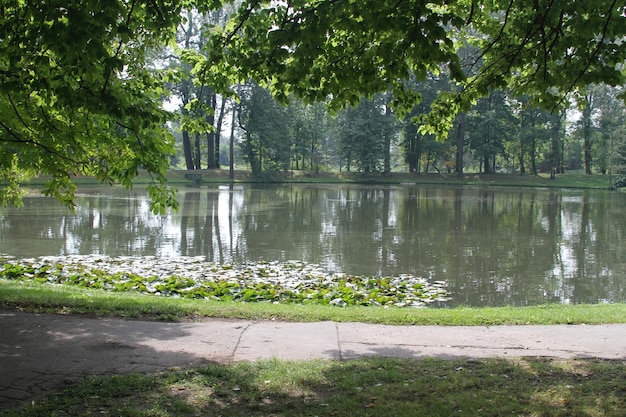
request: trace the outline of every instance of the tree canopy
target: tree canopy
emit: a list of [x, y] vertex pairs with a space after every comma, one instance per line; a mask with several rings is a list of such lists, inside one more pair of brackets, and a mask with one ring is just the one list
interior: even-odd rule
[[173, 191], [164, 185], [169, 156], [172, 152], [172, 141], [165, 125], [168, 116], [162, 108], [161, 98], [164, 93], [162, 76], [147, 66], [146, 54], [153, 48], [168, 40], [177, 24], [180, 6], [169, 2], [142, 0], [125, 1], [73, 0], [17, 1], [2, 2], [0, 17], [0, 42], [3, 52], [0, 58], [0, 173], [4, 182], [0, 196], [0, 202], [20, 203], [19, 183], [27, 175], [40, 175], [50, 178], [43, 191], [73, 207], [75, 187], [71, 177], [88, 174], [106, 183], [120, 183], [130, 187], [141, 166], [154, 176], [155, 183], [150, 189], [154, 210], [158, 212], [176, 204]]
[[[329, 99], [334, 107], [358, 103], [359, 97], [392, 90], [397, 113], [401, 115], [415, 105], [420, 95], [406, 82], [411, 76], [424, 80], [430, 73], [446, 72], [459, 85], [455, 91], [441, 95], [432, 106], [427, 130], [440, 135], [446, 135], [456, 112], [467, 111], [479, 97], [486, 96], [491, 89], [507, 87], [516, 95], [530, 94], [535, 103], [554, 108], [564, 105], [567, 95], [591, 83], [623, 84], [626, 53], [626, 6], [615, 0], [582, 1], [538, 0], [499, 0], [484, 2], [473, 0], [302, 0], [285, 2], [265, 1], [246, 1], [224, 31], [215, 31], [204, 67], [222, 75], [227, 68], [233, 77], [251, 77], [267, 83], [278, 97], [286, 98], [291, 92], [311, 101]], [[459, 51], [469, 45], [477, 49], [470, 62], [461, 62]]]
[[[285, 102], [293, 94], [309, 101], [327, 101], [334, 110], [380, 92], [391, 92], [391, 104], [400, 118], [421, 100], [410, 79], [422, 80], [434, 73], [449, 77], [457, 85], [451, 91], [443, 92], [432, 102], [429, 114], [420, 121], [421, 132], [446, 136], [457, 113], [469, 111], [472, 104], [495, 88], [508, 88], [512, 95], [532, 97], [534, 103], [553, 110], [567, 105], [568, 96], [593, 83], [624, 85], [626, 50], [626, 6], [616, 0], [571, 1], [553, 0], [433, 0], [262, 0], [231, 1], [169, 0], [4, 0], [0, 16], [0, 81], [0, 174], [4, 183], [0, 191], [0, 202], [19, 202], [19, 184], [27, 174], [49, 176], [44, 192], [72, 205], [74, 196], [73, 175], [91, 175], [106, 183], [121, 183], [129, 187], [141, 167], [154, 177], [153, 209], [158, 212], [176, 204], [174, 191], [165, 185], [165, 175], [173, 145], [165, 124], [169, 115], [162, 109], [167, 73], [150, 64], [149, 53], [172, 42], [184, 10], [195, 7], [199, 12], [220, 8], [229, 2], [240, 6], [225, 27], [209, 27], [203, 53], [181, 54], [191, 64], [197, 79], [220, 93], [228, 93], [234, 85], [252, 79], [270, 88], [274, 95]], [[469, 47], [474, 51], [468, 58], [458, 52]]]

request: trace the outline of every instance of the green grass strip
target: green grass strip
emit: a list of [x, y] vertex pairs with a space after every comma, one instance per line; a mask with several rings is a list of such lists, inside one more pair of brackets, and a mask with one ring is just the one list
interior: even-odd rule
[[101, 290], [0, 279], [0, 308], [7, 310], [17, 310], [46, 313], [87, 314], [175, 321], [202, 318], [233, 318], [251, 320], [273, 319], [278, 320], [310, 322], [314, 321], [361, 322], [397, 325], [459, 325], [590, 324], [626, 323], [626, 304], [568, 305], [546, 305], [526, 307], [513, 307], [481, 308], [459, 307], [447, 309], [429, 308], [413, 309], [351, 306], [347, 307], [334, 307], [318, 305], [278, 304], [267, 302], [237, 302], [156, 297], [137, 293], [114, 293]]

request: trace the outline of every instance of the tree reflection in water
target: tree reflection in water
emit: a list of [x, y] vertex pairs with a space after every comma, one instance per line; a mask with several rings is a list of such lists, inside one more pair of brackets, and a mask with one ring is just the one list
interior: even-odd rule
[[130, 191], [104, 188], [82, 190], [76, 214], [71, 214], [62, 206], [45, 197], [27, 197], [22, 209], [0, 208], [0, 252], [20, 257], [78, 254], [99, 254], [111, 256], [201, 256], [212, 262], [231, 263], [298, 260], [319, 265], [327, 271], [363, 275], [397, 275], [405, 273], [448, 282], [454, 303], [479, 306], [520, 305], [549, 303], [620, 302], [626, 299], [624, 277], [626, 273], [626, 220], [623, 215], [626, 195], [601, 191], [428, 186], [288, 185], [282, 186], [226, 185], [180, 189], [180, 212], [158, 217], [149, 212], [147, 195], [141, 190]]

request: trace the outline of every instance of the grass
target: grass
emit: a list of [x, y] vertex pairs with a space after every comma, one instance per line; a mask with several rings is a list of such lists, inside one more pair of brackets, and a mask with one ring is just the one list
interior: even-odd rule
[[[89, 377], [35, 399], [23, 407], [0, 411], [0, 417], [72, 416], [114, 415], [119, 417], [266, 416], [478, 416], [623, 416], [626, 408], [626, 362], [589, 359], [546, 359], [542, 358], [461, 360], [368, 358], [348, 361], [285, 361], [273, 360], [213, 365], [201, 368], [179, 369], [144, 375], [136, 374]], [[569, 306], [553, 305], [518, 308], [496, 308], [412, 309], [369, 307], [335, 307], [308, 305], [207, 301], [148, 296], [137, 293], [114, 293], [98, 290], [1, 279], [0, 284], [0, 309], [55, 313], [73, 313], [167, 320], [187, 320], [202, 317], [225, 317], [260, 320], [271, 319], [306, 321], [327, 320], [394, 324], [485, 325], [505, 324], [626, 323], [626, 304]]]
[[[456, 174], [414, 173], [394, 172], [389, 175], [378, 174], [366, 177], [354, 172], [321, 172], [314, 174], [308, 171], [291, 171], [284, 173], [279, 173], [260, 179], [253, 177], [249, 171], [237, 170], [234, 181], [238, 183], [253, 182], [306, 183], [317, 184], [348, 183], [403, 184], [424, 184], [492, 186], [563, 188], [604, 189], [609, 188], [609, 178], [605, 175], [586, 175], [580, 172], [570, 172], [558, 175], [552, 181], [547, 174], [531, 175], [507, 174], [488, 174], [466, 173], [463, 179], [457, 179]], [[190, 183], [226, 183], [230, 182], [228, 169], [222, 170], [203, 170], [195, 171], [173, 170], [168, 173], [168, 181], [173, 184], [183, 185]], [[138, 184], [145, 180], [141, 174], [138, 178]], [[191, 173], [192, 177], [186, 176]]]
[[356, 361], [267, 361], [221, 365], [148, 375], [124, 375], [90, 378], [39, 400], [21, 409], [4, 412], [3, 417], [116, 415], [121, 417], [210, 416], [373, 416], [381, 417], [430, 416], [622, 416], [626, 407], [626, 365], [622, 362], [591, 360], [501, 359], [444, 361], [440, 360], [365, 359]]
[[[378, 174], [366, 177], [354, 172], [320, 172], [315, 174], [308, 171], [296, 171], [280, 172], [260, 178], [255, 178], [250, 171], [242, 170], [235, 170], [235, 180], [230, 180], [228, 168], [219, 170], [198, 170], [194, 171], [176, 170], [170, 170], [167, 175], [169, 183], [175, 186], [204, 183], [204, 184], [215, 183], [221, 184], [233, 182], [240, 183], [301, 183], [322, 184], [345, 183], [400, 184], [422, 184], [467, 185], [563, 188], [607, 189], [609, 185], [609, 176], [600, 174], [586, 175], [580, 172], [571, 172], [557, 175], [555, 179], [550, 179], [547, 174], [531, 175], [507, 174], [488, 174], [466, 173], [463, 179], [457, 179], [456, 174], [415, 173], [395, 172], [388, 175]], [[89, 177], [79, 177], [74, 180], [78, 185], [91, 186], [99, 184], [97, 180]], [[140, 185], [150, 184], [153, 180], [142, 171], [135, 180], [135, 184]], [[32, 178], [28, 183], [32, 186], [44, 185], [48, 177]]]
[[235, 318], [250, 320], [262, 320], [267, 319], [308, 322], [315, 321], [362, 322], [397, 325], [451, 325], [556, 324], [587, 324], [626, 323], [626, 304], [570, 305], [547, 305], [524, 307], [512, 307], [482, 308], [460, 307], [449, 309], [428, 308], [416, 309], [349, 306], [351, 307], [333, 307], [318, 305], [284, 304], [274, 304], [266, 302], [235, 302], [157, 297], [135, 293], [118, 293], [68, 286], [41, 284], [35, 282], [0, 279], [0, 308], [45, 313], [69, 313], [176, 321], [206, 317]]
[[[538, 358], [515, 359], [421, 360], [373, 358], [347, 361], [264, 361], [249, 363], [223, 364], [144, 375], [137, 374], [90, 377], [40, 398], [19, 409], [0, 411], [0, 417], [76, 416], [113, 415], [122, 417], [209, 416], [412, 416], [576, 416], [599, 417], [623, 416], [626, 409], [626, 362], [588, 359], [561, 360]], [[165, 320], [187, 320], [205, 317], [224, 317], [259, 320], [270, 319], [297, 321], [331, 320], [341, 322], [364, 322], [403, 325], [461, 325], [611, 323], [626, 323], [626, 304], [486, 308], [414, 309], [359, 307], [332, 307], [313, 305], [225, 302], [160, 298], [130, 293], [117, 293], [63, 286], [53, 286], [0, 279], [0, 309], [53, 313], [74, 313]], [[540, 176], [468, 176], [461, 182], [451, 176], [396, 174], [375, 180], [380, 182], [593, 188], [607, 188], [607, 178], [601, 176], [563, 175], [553, 181]], [[336, 180], [329, 174], [318, 177], [296, 176], [290, 182], [359, 182], [355, 176], [338, 175]], [[224, 182], [223, 178], [212, 173], [202, 173], [202, 182]], [[173, 174], [173, 183], [187, 183], [182, 172]]]

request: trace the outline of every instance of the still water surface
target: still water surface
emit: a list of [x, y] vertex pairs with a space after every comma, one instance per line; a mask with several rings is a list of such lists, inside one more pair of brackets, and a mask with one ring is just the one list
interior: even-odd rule
[[75, 215], [51, 199], [34, 195], [24, 199], [24, 208], [0, 208], [0, 253], [21, 257], [78, 254], [99, 254], [111, 256], [203, 256], [206, 260], [226, 263], [265, 260], [297, 260], [319, 264], [329, 271], [363, 275], [385, 275], [406, 273], [447, 282], [453, 299], [448, 305], [499, 306], [549, 303], [626, 302], [626, 194], [600, 191], [424, 186], [295, 185], [274, 186], [236, 185], [179, 189], [180, 212], [163, 216], [150, 215], [146, 192], [104, 188], [81, 190]]

